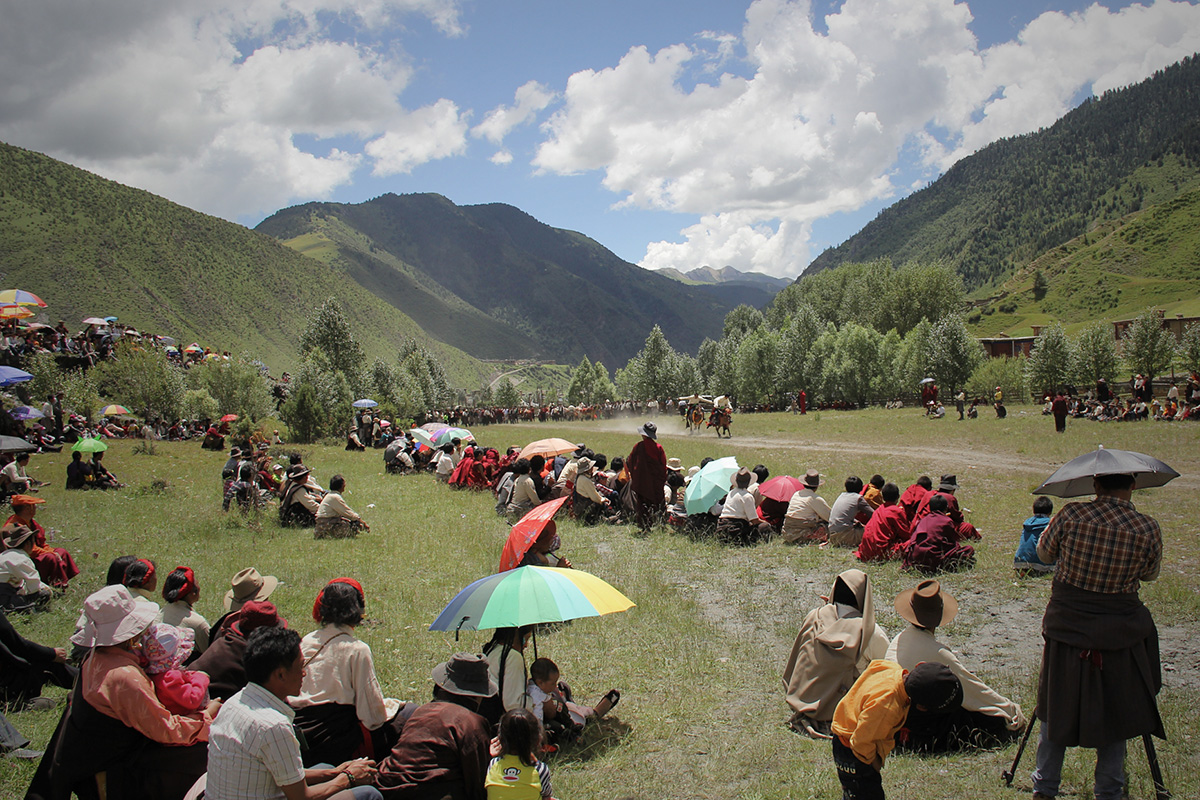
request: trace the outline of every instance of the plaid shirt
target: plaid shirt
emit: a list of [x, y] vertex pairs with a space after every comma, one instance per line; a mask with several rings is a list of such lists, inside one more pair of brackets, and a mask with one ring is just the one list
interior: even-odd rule
[[1158, 523], [1150, 516], [1137, 512], [1131, 502], [1108, 496], [1098, 496], [1092, 503], [1068, 503], [1050, 522], [1038, 541], [1038, 554], [1047, 564], [1057, 560], [1055, 579], [1082, 589], [1102, 593], [1137, 593], [1141, 580], [1154, 580], [1158, 575], [1162, 554], [1162, 537]]

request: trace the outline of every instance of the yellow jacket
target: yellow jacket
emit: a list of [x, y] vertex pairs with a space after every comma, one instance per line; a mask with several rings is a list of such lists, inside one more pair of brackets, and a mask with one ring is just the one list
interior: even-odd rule
[[832, 730], [861, 762], [882, 768], [884, 760], [895, 746], [894, 737], [906, 721], [910, 702], [904, 687], [904, 679], [908, 672], [895, 663], [883, 660], [873, 660], [836, 707], [832, 723]]

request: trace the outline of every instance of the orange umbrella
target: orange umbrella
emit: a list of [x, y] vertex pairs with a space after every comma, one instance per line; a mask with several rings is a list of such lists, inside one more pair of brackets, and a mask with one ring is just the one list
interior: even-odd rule
[[528, 551], [547, 525], [566, 502], [567, 497], [562, 497], [542, 504], [530, 510], [513, 526], [502, 552], [498, 572], [503, 572], [517, 568]]
[[23, 319], [35, 316], [34, 312], [23, 306], [17, 305], [0, 306], [0, 319]]
[[548, 438], [533, 442], [525, 446], [519, 454], [519, 458], [530, 458], [535, 455], [541, 455], [548, 458], [576, 450], [576, 444], [562, 438]]

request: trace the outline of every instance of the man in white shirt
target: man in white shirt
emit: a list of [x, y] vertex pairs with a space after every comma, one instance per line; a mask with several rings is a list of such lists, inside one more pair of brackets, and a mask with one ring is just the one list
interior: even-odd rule
[[316, 516], [315, 538], [346, 538], [356, 536], [360, 530], [369, 531], [369, 527], [359, 514], [348, 506], [341, 494], [345, 486], [344, 476], [334, 475], [330, 480], [330, 489], [320, 503]]
[[848, 477], [844, 485], [845, 490], [835, 501], [831, 508], [827, 530], [829, 543], [837, 546], [853, 548], [857, 547], [862, 539], [866, 523], [870, 518], [874, 510], [862, 495], [863, 483], [859, 477], [853, 475]]
[[298, 634], [286, 628], [266, 627], [255, 630], [247, 643], [243, 661], [249, 683], [224, 704], [210, 727], [206, 799], [213, 800], [382, 800], [382, 794], [371, 784], [376, 773], [375, 762], [365, 759], [350, 760], [336, 767], [303, 768], [300, 748], [292, 726], [294, 714], [285, 699], [300, 692], [305, 669]]
[[728, 494], [719, 516], [717, 529], [719, 537], [727, 541], [740, 544], [751, 544], [757, 540], [759, 519], [754, 495], [748, 490], [754, 475], [743, 466], [733, 477], [734, 486]]
[[0, 472], [1, 479], [5, 491], [9, 493], [16, 493], [35, 492], [43, 483], [27, 475], [26, 470], [30, 460], [30, 456], [28, 452], [18, 454], [15, 459], [4, 467]]
[[817, 470], [808, 469], [803, 479], [804, 488], [795, 492], [790, 500], [785, 515], [782, 530], [784, 541], [791, 543], [802, 543], [824, 541], [826, 536], [826, 524], [829, 520], [831, 509], [825, 500], [816, 494], [816, 490], [823, 482]]
[[452, 444], [442, 445], [442, 447], [435, 459], [435, 474], [438, 480], [444, 482], [448, 482], [454, 470], [456, 463], [454, 456], [454, 448]]
[[51, 588], [42, 582], [31, 556], [34, 543], [34, 532], [24, 525], [10, 524], [0, 529], [4, 550], [0, 554], [0, 608], [11, 611], [26, 611], [47, 602], [51, 595]]

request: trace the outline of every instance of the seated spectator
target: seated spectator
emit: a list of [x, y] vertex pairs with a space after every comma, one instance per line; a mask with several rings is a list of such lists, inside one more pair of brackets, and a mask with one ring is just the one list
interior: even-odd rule
[[816, 489], [824, 483], [817, 470], [809, 469], [803, 478], [804, 488], [795, 492], [789, 502], [783, 521], [782, 532], [784, 541], [790, 543], [824, 542], [827, 536], [827, 526], [831, 509], [824, 499], [816, 494]]
[[718, 519], [717, 530], [719, 538], [730, 543], [745, 545], [752, 544], [758, 540], [758, 527], [760, 522], [754, 497], [749, 490], [753, 475], [749, 470], [743, 467], [733, 477], [734, 486], [728, 494]]
[[222, 467], [222, 479], [227, 482], [237, 478], [242, 460], [242, 452], [240, 447], [232, 447], [229, 457]]
[[910, 522], [915, 520], [916, 513], [926, 495], [932, 490], [932, 480], [927, 476], [921, 476], [915, 483], [904, 490], [899, 500], [900, 505], [904, 508]]
[[336, 766], [326, 765], [306, 769], [302, 763], [301, 748], [292, 724], [294, 715], [285, 699], [300, 689], [305, 667], [298, 634], [278, 627], [255, 630], [246, 646], [245, 663], [248, 681], [245, 687], [232, 696], [213, 722], [205, 797], [211, 800], [227, 800], [249, 797], [313, 800], [332, 797], [338, 800], [376, 800], [382, 796], [371, 784], [376, 774], [375, 762], [367, 760], [347, 761]]
[[887, 649], [887, 632], [875, 622], [872, 590], [868, 576], [859, 569], [849, 569], [836, 578], [829, 597], [821, 597], [826, 603], [809, 612], [803, 623], [784, 668], [783, 679], [787, 702], [793, 712], [788, 724], [795, 731], [819, 739], [831, 739], [830, 726], [837, 704], [871, 661], [883, 657]]
[[250, 567], [241, 570], [230, 579], [231, 589], [225, 593], [223, 600], [224, 614], [213, 623], [210, 629], [210, 641], [215, 641], [227, 620], [242, 608], [244, 604], [253, 601], [267, 601], [280, 582], [277, 577], [270, 575], [262, 576], [256, 568]]
[[24, 494], [37, 491], [39, 487], [46, 484], [27, 475], [26, 470], [30, 460], [30, 455], [27, 451], [16, 454], [15, 459], [0, 469], [0, 486], [6, 494]]
[[413, 459], [407, 451], [407, 441], [402, 438], [397, 438], [389, 443], [384, 450], [383, 457], [386, 471], [390, 473], [405, 473], [413, 471], [414, 466]]
[[955, 524], [958, 540], [975, 539], [980, 539], [981, 535], [974, 525], [966, 521], [960, 508], [955, 493], [958, 488], [955, 475], [942, 475], [937, 491], [927, 492], [922, 498], [913, 516], [914, 523], [918, 521], [928, 513], [928, 507], [932, 496], [939, 495], [945, 498], [947, 502], [947, 514]]
[[330, 480], [330, 489], [321, 501], [316, 515], [315, 530], [315, 538], [347, 538], [356, 536], [360, 530], [369, 531], [369, 527], [359, 514], [348, 506], [342, 496], [345, 486], [345, 481], [342, 475], [334, 475]]
[[23, 525], [31, 529], [34, 533], [33, 560], [44, 583], [60, 589], [65, 588], [70, 580], [79, 574], [79, 570], [73, 558], [67, 549], [49, 546], [47, 534], [44, 528], [35, 518], [37, 506], [46, 503], [43, 499], [21, 494], [12, 497], [11, 502], [14, 512], [5, 523]]
[[433, 669], [432, 676], [435, 685], [433, 701], [418, 708], [409, 719], [391, 753], [379, 766], [378, 786], [387, 800], [415, 800], [419, 798], [439, 798], [453, 800], [486, 800], [485, 778], [490, 756], [491, 727], [478, 712], [481, 699], [497, 694], [497, 682], [489, 675], [488, 661], [481, 656], [460, 653]]
[[81, 797], [95, 797], [98, 782], [109, 799], [147, 798], [180, 800], [205, 769], [210, 724], [221, 703], [215, 702], [190, 715], [172, 714], [157, 697], [151, 680], [140, 665], [136, 647], [155, 616], [151, 606], [136, 601], [125, 586], [107, 586], [90, 595], [84, 603], [84, 626], [71, 639], [78, 645], [91, 648], [73, 692], [72, 699], [29, 790], [31, 797], [64, 798], [76, 791]]
[[323, 627], [304, 637], [301, 643], [305, 672], [300, 691], [287, 699], [295, 713], [295, 727], [304, 734], [302, 753], [306, 767], [321, 763], [340, 763], [355, 757], [382, 757], [391, 751], [406, 718], [416, 708], [384, 696], [377, 678], [370, 646], [356, 637], [353, 630], [364, 620], [365, 596], [359, 583], [349, 578], [337, 578], [322, 589], [314, 602], [313, 617]]
[[279, 511], [280, 525], [294, 527], [314, 527], [316, 523], [316, 515], [320, 508], [321, 496], [308, 486], [309, 470], [302, 464], [296, 464], [289, 467], [286, 480], [283, 484]]
[[440, 448], [434, 462], [434, 469], [437, 480], [448, 483], [451, 476], [457, 464], [454, 458], [454, 446], [448, 443]]
[[543, 566], [550, 567], [571, 568], [571, 563], [564, 557], [557, 556], [557, 552], [561, 545], [560, 539], [557, 533], [557, 528], [555, 520], [549, 520], [543, 528], [538, 537], [530, 545], [518, 566]]
[[594, 478], [595, 470], [595, 463], [591, 458], [582, 457], [574, 462], [574, 475], [572, 480], [568, 482], [573, 488], [571, 504], [574, 516], [584, 524], [594, 524], [610, 512], [611, 504], [599, 491]]
[[539, 494], [532, 472], [531, 461], [520, 457], [513, 465], [513, 471], [516, 476], [513, 488], [512, 497], [506, 507], [507, 514], [516, 517], [522, 516], [534, 507], [541, 504], [542, 500]]
[[956, 571], [973, 567], [975, 562], [975, 555], [972, 546], [959, 543], [958, 528], [947, 514], [948, 504], [945, 495], [933, 493], [927, 505], [928, 513], [916, 522], [909, 540], [901, 547], [901, 556], [904, 569], [915, 569], [925, 574], [932, 574], [942, 571]]
[[47, 683], [66, 689], [71, 689], [79, 671], [67, 663], [68, 653], [62, 648], [53, 648], [33, 642], [19, 634], [2, 610], [0, 612], [0, 703], [18, 710], [27, 706], [34, 709], [53, 708], [56, 704], [52, 699], [40, 697], [42, 689]]
[[181, 715], [191, 714], [205, 707], [210, 701], [208, 690], [210, 679], [206, 673], [182, 669], [183, 664], [192, 654], [195, 642], [193, 630], [162, 623], [151, 623], [142, 639], [140, 661], [154, 685], [156, 696], [171, 713]]
[[877, 509], [883, 502], [881, 494], [885, 481], [882, 475], [874, 474], [868, 483], [863, 486], [862, 493], [863, 497], [873, 509]]
[[126, 569], [122, 582], [130, 591], [136, 601], [154, 607], [156, 623], [162, 621], [162, 609], [158, 600], [159, 596], [156, 592], [158, 585], [156, 566], [152, 561], [139, 558], [130, 563]]
[[863, 537], [855, 554], [858, 559], [865, 562], [895, 560], [900, 559], [900, 549], [911, 535], [911, 527], [905, 510], [899, 503], [900, 492], [897, 485], [889, 482], [883, 485], [881, 493], [882, 504], [876, 508], [865, 528]]
[[47, 603], [51, 596], [51, 587], [42, 582], [31, 556], [34, 545], [34, 531], [23, 525], [9, 524], [0, 529], [4, 549], [0, 554], [0, 610], [13, 611], [30, 611]]
[[517, 708], [527, 708], [530, 703], [526, 688], [528, 678], [524, 652], [530, 641], [533, 633], [533, 626], [498, 628], [483, 649], [483, 656], [487, 661], [490, 676], [499, 688], [498, 693], [480, 706], [479, 712], [494, 726], [503, 712]]
[[831, 507], [827, 529], [829, 543], [841, 547], [856, 547], [861, 542], [865, 524], [871, 517], [873, 509], [861, 494], [864, 482], [858, 477], [852, 475], [847, 478], [844, 485], [846, 489], [835, 501]]
[[521, 798], [553, 798], [553, 788], [549, 769], [537, 756], [542, 755], [546, 737], [543, 727], [533, 713], [523, 709], [504, 713], [498, 726], [496, 755], [489, 763], [485, 783], [488, 800], [517, 800]]
[[[556, 663], [548, 658], [542, 657], [536, 659], [530, 666], [530, 678], [526, 688], [530, 701], [530, 708], [535, 719], [544, 726], [551, 745], [561, 741], [574, 741], [586, 722], [604, 717], [619, 701], [621, 692], [612, 688], [595, 706], [589, 707], [573, 702], [572, 693], [568, 684], [560, 679], [562, 675]], [[523, 713], [523, 708], [504, 714]]]
[[194, 637], [194, 652], [197, 657], [206, 650], [210, 639], [210, 624], [194, 607], [200, 596], [200, 589], [196, 581], [194, 572], [190, 567], [180, 566], [168, 574], [163, 583], [162, 596], [167, 604], [163, 611], [162, 619], [165, 624], [191, 630]]
[[256, 630], [263, 627], [287, 627], [287, 621], [280, 617], [274, 605], [267, 601], [247, 601], [238, 611], [231, 613], [221, 628], [219, 635], [214, 636], [205, 652], [189, 665], [194, 669], [206, 673], [210, 679], [209, 691], [213, 697], [223, 700], [227, 699], [245, 686], [247, 681], [243, 658], [249, 636]]
[[224, 511], [228, 511], [232, 503], [236, 501], [239, 510], [244, 514], [263, 505], [263, 500], [255, 478], [255, 469], [250, 463], [242, 463], [239, 468], [238, 479], [228, 483], [224, 492], [222, 507]]
[[1033, 515], [1024, 521], [1022, 534], [1014, 559], [1014, 568], [1021, 571], [1045, 574], [1054, 572], [1055, 564], [1045, 564], [1037, 555], [1037, 544], [1041, 534], [1049, 524], [1053, 510], [1053, 503], [1049, 497], [1041, 496], [1034, 501], [1032, 509]]
[[104, 490], [120, 488], [124, 487], [124, 484], [120, 483], [111, 472], [106, 469], [102, 463], [103, 455], [103, 451], [97, 451], [92, 454], [92, 460], [91, 467], [93, 475], [92, 487]]
[[949, 715], [928, 715], [916, 710], [910, 712], [906, 726], [909, 732], [909, 738], [899, 746], [921, 752], [947, 752], [968, 749], [997, 747], [1012, 741], [1018, 736], [1026, 721], [1019, 706], [996, 692], [963, 666], [951, 650], [936, 639], [936, 628], [950, 622], [957, 613], [958, 602], [941, 588], [937, 580], [924, 580], [916, 588], [900, 593], [895, 602], [896, 612], [911, 624], [892, 640], [885, 657], [910, 671], [923, 662], [938, 662], [950, 668], [964, 688], [961, 708]]
[[66, 467], [66, 481], [65, 490], [76, 490], [90, 488], [93, 479], [93, 475], [90, 463], [82, 459], [82, 453], [78, 451], [72, 451], [72, 462]]

